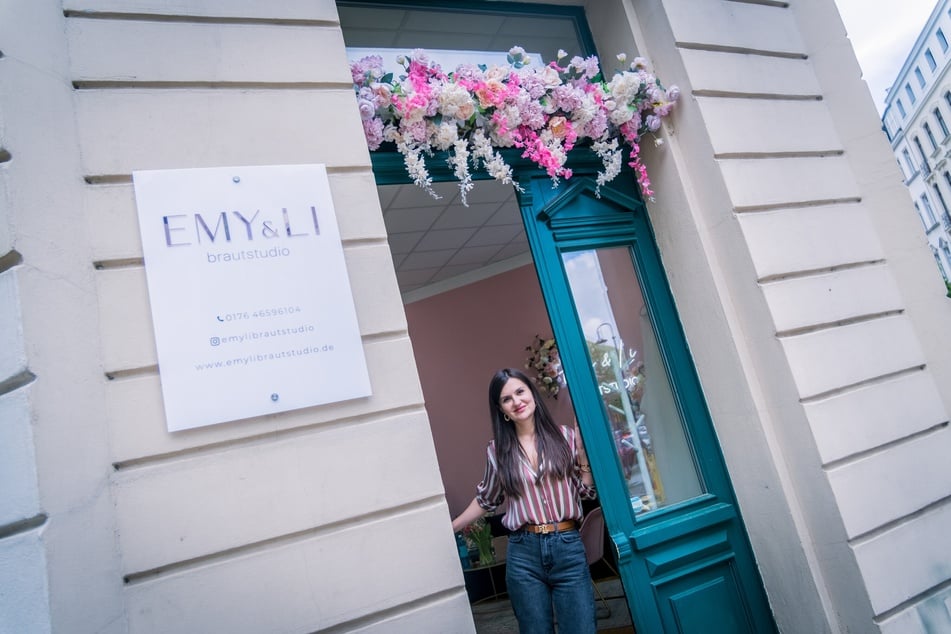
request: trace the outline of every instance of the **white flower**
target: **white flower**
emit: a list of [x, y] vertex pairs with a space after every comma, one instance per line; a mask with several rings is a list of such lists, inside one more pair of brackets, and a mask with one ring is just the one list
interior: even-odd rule
[[602, 161], [603, 169], [597, 176], [596, 196], [600, 198], [600, 187], [617, 177], [621, 170], [622, 166], [622, 156], [623, 152], [619, 150], [617, 138], [609, 141], [605, 142], [597, 142], [592, 144], [592, 148]]
[[471, 95], [467, 89], [461, 85], [457, 84], [444, 84], [438, 94], [438, 111], [445, 116], [465, 120], [471, 116], [474, 108]]
[[424, 161], [418, 148], [411, 147], [401, 140], [397, 144], [398, 151], [403, 155], [407, 173], [413, 178], [414, 184], [421, 188], [428, 193], [435, 199], [441, 198], [432, 188], [432, 179], [429, 174]]
[[501, 81], [509, 77], [510, 69], [506, 67], [496, 66], [492, 66], [486, 70], [484, 76], [486, 82], [495, 81]]
[[561, 84], [561, 79], [557, 70], [549, 66], [544, 66], [538, 73], [538, 78], [543, 85], [547, 88], [551, 88]]
[[609, 118], [612, 123], [619, 126], [633, 119], [634, 111], [626, 107], [616, 108], [610, 112]]
[[459, 182], [460, 196], [462, 204], [467, 207], [467, 194], [473, 187], [472, 179], [468, 167], [469, 154], [468, 143], [465, 139], [458, 139], [453, 145], [453, 151], [450, 155], [448, 160], [451, 167], [453, 167], [454, 175]]
[[435, 128], [429, 135], [432, 140], [433, 145], [439, 150], [446, 150], [454, 145], [458, 140], [458, 127], [453, 123], [445, 121], [438, 126], [432, 126]]

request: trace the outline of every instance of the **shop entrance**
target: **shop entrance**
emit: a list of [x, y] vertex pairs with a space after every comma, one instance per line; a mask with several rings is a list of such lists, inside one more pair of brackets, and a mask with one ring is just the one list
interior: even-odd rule
[[[573, 178], [554, 188], [547, 176], [526, 168], [519, 172], [522, 194], [506, 194], [515, 198], [521, 227], [504, 218], [502, 206], [487, 202], [493, 211], [484, 228], [509, 226], [508, 260], [490, 265], [489, 277], [475, 281], [456, 268], [454, 279], [469, 283], [461, 290], [447, 290], [426, 300], [426, 286], [407, 291], [407, 315], [451, 510], [454, 482], [463, 481], [462, 501], [468, 501], [481, 474], [489, 419], [483, 395], [489, 375], [500, 366], [519, 366], [531, 354], [529, 333], [555, 338], [567, 386], [551, 404], [561, 422], [577, 418], [591, 459], [606, 527], [605, 558], [619, 573], [632, 624], [639, 632], [769, 632], [775, 629], [718, 444], [673, 303], [643, 204], [634, 193], [633, 178], [622, 178], [596, 192], [595, 168], [585, 162], [582, 150]], [[399, 274], [407, 289], [422, 275], [426, 249], [398, 254], [403, 239], [422, 240], [422, 235], [390, 235]], [[455, 394], [474, 390], [473, 406], [462, 412], [435, 409], [448, 393], [455, 407]], [[469, 368], [467, 349], [490, 350], [497, 344], [508, 354], [482, 360], [483, 367]], [[382, 155], [374, 158], [378, 182], [399, 173]], [[439, 326], [419, 305], [442, 301], [444, 322]], [[524, 345], [505, 340], [526, 313], [531, 326], [516, 335]], [[498, 595], [503, 570], [482, 580]], [[484, 434], [477, 442], [466, 441], [469, 421]], [[427, 371], [431, 355], [451, 360]], [[486, 214], [476, 194], [473, 210], [460, 213]], [[498, 193], [498, 185], [486, 182], [476, 185]], [[446, 335], [433, 342], [433, 329], [442, 329]], [[431, 289], [452, 281], [453, 277], [427, 285]], [[464, 476], [466, 459], [477, 463]], [[404, 266], [409, 257], [420, 258], [416, 265]], [[447, 341], [456, 348], [446, 357]], [[452, 196], [452, 185], [445, 182], [447, 196]], [[420, 219], [432, 213], [416, 209]], [[463, 326], [465, 313], [474, 318]], [[443, 227], [455, 223], [443, 217]]]
[[[553, 188], [548, 177], [513, 151], [508, 155], [519, 184], [517, 225], [486, 217], [479, 227], [437, 218], [429, 210], [406, 214], [384, 199], [384, 218], [405, 215], [405, 231], [388, 230], [450, 510], [459, 513], [457, 494], [467, 503], [483, 470], [488, 428], [485, 392], [490, 375], [501, 366], [523, 366], [538, 336], [556, 340], [567, 386], [554, 413], [560, 423], [577, 419], [589, 453], [607, 528], [608, 553], [617, 564], [633, 624], [638, 632], [771, 632], [775, 628], [714, 431], [677, 316], [644, 207], [636, 193], [632, 174], [624, 174], [598, 192], [595, 176], [600, 163], [590, 150], [574, 149], [568, 163], [575, 176]], [[518, 43], [546, 59], [555, 59], [559, 47], [584, 56], [595, 51], [582, 8], [505, 2], [466, 3], [448, 9], [434, 0], [337, 1], [348, 48], [415, 47], [462, 50], [468, 62]], [[402, 157], [393, 151], [372, 154], [377, 184], [408, 183]], [[442, 157], [433, 157], [429, 173], [436, 182], [454, 180]], [[480, 184], [469, 194], [470, 214], [499, 212], [480, 206]], [[507, 244], [490, 241], [503, 233], [502, 224], [513, 232]], [[422, 303], [442, 302], [441, 312], [422, 310]], [[473, 442], [470, 428], [479, 429], [483, 439]], [[421, 208], [434, 205], [419, 193]], [[458, 480], [465, 484], [464, 494], [454, 491]], [[464, 235], [464, 248], [450, 245]]]

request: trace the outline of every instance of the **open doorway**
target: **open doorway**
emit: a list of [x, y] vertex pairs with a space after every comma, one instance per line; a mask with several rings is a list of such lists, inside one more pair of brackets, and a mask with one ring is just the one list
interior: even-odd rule
[[[485, 448], [492, 436], [485, 393], [492, 373], [503, 366], [524, 369], [535, 338], [550, 339], [552, 331], [512, 187], [482, 180], [468, 195], [468, 208], [460, 203], [456, 183], [439, 183], [434, 186], [441, 199], [434, 199], [413, 185], [380, 186], [379, 193], [389, 241], [402, 295], [450, 513], [455, 516], [470, 502], [485, 469]], [[488, 520], [493, 529], [496, 562], [482, 566], [461, 551], [460, 558], [478, 632], [513, 632], [518, 630], [505, 592], [504, 561], [505, 532], [498, 521], [502, 514]], [[599, 631], [633, 632], [627, 603], [604, 528], [600, 525], [589, 556], [595, 581]], [[574, 415], [569, 388], [563, 386], [556, 395], [543, 396], [557, 423], [572, 425]], [[596, 503], [586, 509], [588, 517], [598, 516]]]

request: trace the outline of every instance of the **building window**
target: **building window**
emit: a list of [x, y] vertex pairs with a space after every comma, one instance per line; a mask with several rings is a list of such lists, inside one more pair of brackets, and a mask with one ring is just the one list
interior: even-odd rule
[[[896, 102], [896, 105], [902, 118], [906, 118], [906, 112], [902, 102], [899, 98]], [[951, 106], [951, 92], [946, 93], [946, 98], [949, 98], [949, 106]]]
[[916, 201], [914, 204], [915, 209], [919, 216], [920, 221], [922, 222], [923, 226], [926, 231], [930, 228], [928, 225], [926, 220], [921, 212], [921, 208]]
[[942, 133], [943, 139], [948, 137], [949, 133], [949, 130], [945, 121], [942, 115], [939, 107], [935, 107], [933, 111], [935, 118], [938, 123]]
[[930, 172], [930, 167], [927, 161], [927, 158], [925, 154], [919, 138], [917, 136], [913, 138], [913, 142], [917, 149], [922, 160], [922, 168], [926, 177]]
[[[945, 171], [943, 175], [945, 181], [949, 188], [951, 188], [951, 174], [947, 171]], [[942, 201], [942, 205], [944, 203], [943, 199]], [[947, 208], [946, 211], [947, 213]]]
[[916, 104], [916, 97], [909, 83], [906, 83], [905, 88], [906, 93], [912, 105]]
[[923, 193], [920, 198], [922, 202], [925, 212], [923, 216], [926, 224], [926, 228], [929, 229], [934, 226], [937, 222], [933, 209], [927, 195]]
[[[941, 238], [939, 243], [945, 258], [945, 260], [951, 263], [951, 248], [946, 240]], [[939, 267], [941, 271], [942, 275], [947, 282], [947, 272], [943, 262], [939, 258], [935, 257], [938, 259]]]
[[930, 70], [933, 71], [935, 70], [937, 65], [933, 54], [930, 49], [926, 49], [925, 53], [925, 57], [928, 64]]
[[[941, 273], [945, 281], [948, 282], [947, 272], [943, 263], [939, 255], [937, 250], [932, 247], [933, 254], [938, 266]], [[942, 249], [943, 251], [947, 245], [942, 245]], [[946, 259], [951, 254], [946, 253]]]
[[913, 161], [912, 157], [907, 148], [902, 150], [902, 155], [904, 159], [909, 172], [908, 181], [912, 178], [917, 171], [917, 168]]
[[936, 31], [936, 36], [939, 43], [941, 47], [942, 52], [947, 52], [949, 46], [948, 41], [945, 36], [941, 28]]
[[918, 81], [919, 87], [924, 88], [926, 83], [922, 73], [919, 67], [915, 67], [914, 73]]
[[937, 143], [933, 134], [929, 123], [923, 123], [923, 129], [927, 137], [932, 148], [932, 152], [936, 152], [938, 148]]
[[937, 183], [934, 183], [933, 186], [934, 191], [939, 201], [943, 213], [942, 218], [947, 224], [949, 217], [949, 211], [940, 189]]
[[889, 106], [886, 110], [883, 120], [883, 126], [889, 141], [894, 141], [898, 133], [902, 130], [902, 126], [896, 114], [895, 109]]

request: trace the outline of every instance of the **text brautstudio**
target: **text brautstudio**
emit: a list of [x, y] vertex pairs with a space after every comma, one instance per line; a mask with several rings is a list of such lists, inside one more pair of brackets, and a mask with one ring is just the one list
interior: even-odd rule
[[[207, 253], [207, 262], [213, 263], [289, 256], [291, 252], [287, 246], [274, 246], [258, 248], [256, 243], [269, 242], [276, 240], [320, 236], [320, 226], [316, 207], [311, 205], [307, 211], [293, 213], [283, 206], [280, 210], [280, 217], [277, 221], [273, 217], [263, 216], [260, 209], [250, 216], [240, 211], [221, 211], [212, 215], [199, 213], [185, 214], [169, 214], [162, 217], [166, 247], [187, 247], [196, 244], [206, 244], [235, 246], [238, 242], [247, 247], [232, 251]], [[194, 242], [190, 241], [192, 234], [190, 224], [194, 231]]]

